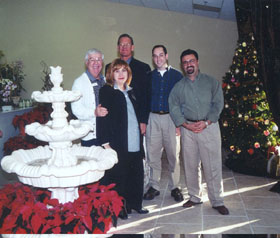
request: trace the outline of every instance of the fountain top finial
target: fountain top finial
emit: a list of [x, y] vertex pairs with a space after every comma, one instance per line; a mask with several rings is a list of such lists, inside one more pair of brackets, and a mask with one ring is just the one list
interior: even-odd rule
[[51, 70], [50, 79], [54, 86], [54, 87], [51, 89], [55, 91], [60, 90], [62, 90], [62, 87], [60, 86], [63, 80], [62, 76], [64, 76], [61, 73], [61, 67], [59, 66], [56, 67], [50, 66]]

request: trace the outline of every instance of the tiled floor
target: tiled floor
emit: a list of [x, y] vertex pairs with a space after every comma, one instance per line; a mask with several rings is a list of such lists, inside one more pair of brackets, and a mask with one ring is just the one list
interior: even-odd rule
[[[115, 234], [145, 234], [145, 237], [163, 237], [162, 234], [194, 234], [189, 236], [185, 235], [184, 237], [200, 237], [196, 234], [280, 234], [280, 194], [268, 191], [273, 186], [278, 180], [266, 178], [249, 176], [235, 173], [224, 167], [223, 170], [223, 179], [224, 185], [225, 205], [230, 209], [230, 215], [226, 216], [219, 215], [216, 210], [212, 209], [207, 196], [206, 189], [204, 189], [203, 204], [187, 209], [182, 207], [183, 202], [177, 204], [170, 195], [170, 191], [167, 189], [168, 185], [168, 175], [166, 162], [164, 162], [161, 183], [160, 195], [153, 200], [143, 202], [144, 207], [150, 210], [150, 213], [146, 215], [140, 215], [134, 212], [130, 215], [128, 220], [118, 220], [118, 224], [117, 228], [112, 228], [108, 233]], [[14, 179], [14, 175], [9, 175], [0, 170], [0, 186]], [[181, 184], [185, 198], [187, 199], [187, 191], [185, 187], [184, 174], [183, 169], [181, 172]], [[213, 236], [217, 238], [222, 236]]]
[[[118, 220], [118, 228], [112, 228], [109, 233], [118, 234], [134, 234], [138, 233], [147, 234], [152, 234], [152, 237], [163, 237], [159, 234], [280, 234], [280, 194], [268, 190], [273, 186], [278, 180], [261, 177], [248, 176], [232, 172], [227, 168], [223, 166], [223, 176], [225, 204], [230, 210], [230, 215], [224, 217], [211, 207], [207, 196], [206, 185], [204, 182], [203, 204], [190, 208], [186, 209], [181, 206], [185, 202], [176, 203], [170, 195], [168, 188], [168, 173], [165, 165], [163, 167], [160, 195], [153, 200], [143, 202], [144, 207], [150, 210], [149, 215], [140, 215], [134, 212], [130, 215], [128, 220]], [[187, 191], [185, 187], [184, 174], [183, 169], [181, 172], [181, 184], [186, 200], [187, 198]], [[199, 237], [194, 235], [189, 237]]]

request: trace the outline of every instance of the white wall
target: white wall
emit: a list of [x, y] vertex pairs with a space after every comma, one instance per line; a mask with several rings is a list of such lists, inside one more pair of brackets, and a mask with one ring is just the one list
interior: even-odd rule
[[23, 98], [29, 98], [32, 91], [41, 89], [43, 84], [41, 80], [42, 75], [41, 59], [51, 66], [61, 65], [64, 76], [64, 89], [70, 89], [75, 78], [81, 74], [84, 69], [83, 57], [87, 49], [94, 47], [102, 50], [105, 55], [105, 63], [111, 62], [117, 55], [116, 45], [118, 36], [123, 33], [128, 33], [133, 36], [135, 43], [135, 57], [152, 65], [151, 56], [151, 49], [156, 44], [165, 44], [169, 54], [169, 61], [171, 65], [179, 69], [179, 56], [184, 49], [192, 48], [198, 51], [200, 58], [200, 65], [201, 71], [212, 75], [221, 80], [231, 63], [238, 36], [236, 23], [233, 22], [178, 13], [113, 3], [100, 0], [0, 0], [0, 48], [5, 54], [8, 61], [22, 59], [24, 63], [27, 76], [24, 85], [28, 93], [23, 93]]

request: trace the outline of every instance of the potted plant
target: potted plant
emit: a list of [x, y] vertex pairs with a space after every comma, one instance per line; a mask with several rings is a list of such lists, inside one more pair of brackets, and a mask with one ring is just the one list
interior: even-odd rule
[[[23, 63], [20, 59], [11, 63], [0, 63], [0, 88], [1, 102], [1, 106], [4, 106], [4, 110], [5, 110], [5, 106], [18, 105], [20, 98], [20, 94], [22, 90], [26, 91], [25, 90], [22, 85], [22, 83], [26, 76], [23, 71]], [[0, 55], [0, 60], [3, 56], [3, 54], [1, 50]]]
[[96, 234], [102, 234], [107, 233], [112, 226], [117, 226], [117, 221], [118, 215], [123, 206], [122, 199], [113, 188], [114, 184], [107, 186], [100, 185], [99, 182], [79, 187], [79, 198], [72, 202], [62, 204], [56, 199], [51, 199], [51, 194], [48, 190], [35, 188], [19, 183], [5, 185], [0, 191], [0, 234], [46, 234], [50, 233], [57, 234], [83, 234], [87, 233]]

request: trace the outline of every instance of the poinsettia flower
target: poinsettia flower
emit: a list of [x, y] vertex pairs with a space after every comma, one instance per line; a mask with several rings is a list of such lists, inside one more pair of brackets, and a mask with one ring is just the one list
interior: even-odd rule
[[44, 224], [42, 219], [41, 218], [41, 217], [36, 214], [34, 214], [31, 218], [31, 223], [33, 231], [34, 229], [35, 234], [37, 234], [39, 229], [40, 228], [42, 224]]
[[59, 205], [59, 200], [57, 199], [49, 199], [48, 201], [48, 205], [55, 207], [55, 206]]
[[52, 229], [52, 233], [55, 234], [60, 234], [61, 232], [61, 228], [60, 227], [56, 227]]
[[[50, 191], [41, 189], [34, 189], [29, 186], [24, 185], [20, 183], [6, 185], [0, 191], [0, 212], [10, 209], [10, 214], [5, 217], [0, 228], [0, 233], [58, 233], [65, 232], [71, 234], [84, 233], [86, 229], [91, 233], [106, 233], [112, 225], [116, 226], [117, 216], [122, 207], [122, 198], [115, 191], [110, 189], [115, 185], [106, 186], [102, 187], [96, 184], [81, 187], [79, 193], [84, 194], [73, 202], [69, 202], [65, 204], [61, 204], [55, 199], [50, 199]], [[51, 200], [53, 207], [48, 208], [47, 205]], [[69, 231], [61, 230], [66, 227], [70, 225]], [[3, 191], [9, 192], [4, 195]]]

